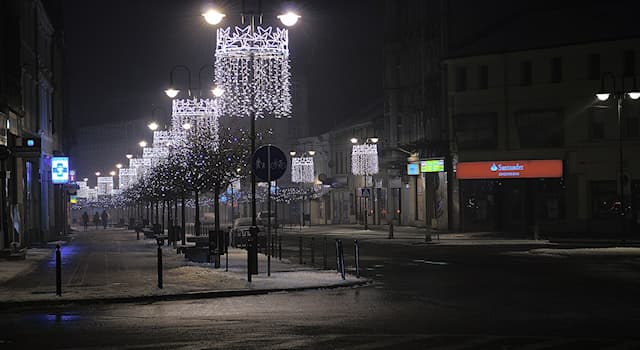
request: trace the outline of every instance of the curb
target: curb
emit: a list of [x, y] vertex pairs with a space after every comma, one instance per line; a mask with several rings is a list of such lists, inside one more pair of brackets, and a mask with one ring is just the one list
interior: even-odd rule
[[280, 288], [254, 289], [245, 289], [214, 291], [200, 291], [176, 294], [154, 295], [100, 298], [74, 299], [65, 300], [55, 299], [48, 299], [8, 302], [0, 302], [0, 311], [5, 311], [13, 309], [43, 307], [58, 307], [68, 305], [113, 304], [124, 303], [149, 302], [155, 302], [177, 300], [184, 300], [205, 299], [260, 295], [284, 292], [294, 292], [311, 290], [334, 289], [345, 287], [353, 287], [371, 284], [371, 280], [362, 278], [360, 281], [347, 282], [342, 284], [320, 285], [300, 287]]

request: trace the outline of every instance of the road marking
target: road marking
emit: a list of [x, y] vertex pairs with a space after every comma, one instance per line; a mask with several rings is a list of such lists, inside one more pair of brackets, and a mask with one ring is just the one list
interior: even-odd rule
[[446, 262], [432, 261], [421, 259], [415, 259], [411, 261], [415, 263], [420, 263], [436, 265], [448, 265], [448, 263]]

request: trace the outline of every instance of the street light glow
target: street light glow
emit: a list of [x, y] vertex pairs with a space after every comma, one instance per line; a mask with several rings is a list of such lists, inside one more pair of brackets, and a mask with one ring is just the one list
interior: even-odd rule
[[628, 95], [631, 99], [636, 100], [640, 98], [640, 92], [636, 91], [631, 91], [633, 92], [629, 92]]
[[99, 172], [95, 172], [96, 177], [97, 176], [100, 176], [101, 173]]
[[601, 101], [605, 101], [609, 98], [610, 94], [611, 93], [597, 93], [596, 95], [597, 99]]
[[278, 16], [276, 17], [286, 26], [292, 26], [296, 24], [298, 20], [301, 16], [298, 15], [290, 11], [286, 13]]
[[145, 147], [147, 146], [147, 142], [143, 140], [139, 142], [139, 146], [141, 147]]
[[180, 91], [181, 90], [179, 90], [172, 88], [168, 88], [170, 89], [165, 90], [165, 94], [170, 98], [175, 98]]
[[121, 163], [117, 163], [119, 164], [116, 164], [116, 168], [121, 169], [123, 165]]
[[132, 159], [133, 157], [133, 155], [131, 154], [126, 154], [126, 158], [128, 159]]
[[158, 129], [159, 125], [155, 122], [152, 122], [147, 125], [150, 130], [154, 131]]
[[309, 150], [308, 153], [310, 156], [314, 156], [316, 152], [316, 151], [313, 150]]
[[88, 182], [89, 179], [87, 178], [83, 178], [84, 183], [85, 182]]
[[182, 124], [182, 128], [186, 130], [187, 130], [191, 129], [192, 125], [190, 124], [192, 123], [186, 122]]
[[371, 139], [370, 137], [370, 141], [373, 143], [377, 143], [379, 140], [380, 139], [376, 137], [372, 137]]
[[290, 156], [295, 156], [296, 152], [295, 151], [291, 151], [289, 152]]
[[350, 140], [350, 141], [352, 144], [356, 144], [358, 141], [358, 139], [354, 137], [353, 136]]
[[224, 93], [224, 89], [221, 88], [217, 86], [211, 90], [212, 94], [216, 97], [221, 97]]
[[201, 15], [205, 18], [206, 22], [212, 25], [216, 25], [220, 23], [226, 15], [216, 10], [212, 9], [211, 9]]
[[111, 171], [109, 174], [112, 176], [115, 176], [116, 174], [116, 172], [115, 171]]

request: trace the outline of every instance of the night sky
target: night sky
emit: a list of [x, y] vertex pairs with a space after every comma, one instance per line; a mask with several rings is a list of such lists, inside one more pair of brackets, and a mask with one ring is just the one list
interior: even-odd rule
[[[67, 0], [65, 4], [65, 24], [66, 54], [70, 92], [69, 114], [74, 126], [95, 125], [118, 120], [150, 118], [154, 106], [159, 106], [170, 112], [170, 101], [162, 92], [169, 84], [169, 72], [175, 64], [187, 65], [192, 72], [192, 88], [198, 90], [198, 70], [205, 64], [213, 64], [215, 29], [203, 20], [201, 13], [212, 4], [199, 0], [109, 1], [96, 8], [96, 3], [77, 0]], [[293, 79], [306, 79], [309, 89], [312, 126], [315, 130], [327, 130], [333, 121], [347, 116], [361, 105], [382, 98], [382, 74], [383, 68], [382, 43], [382, 1], [324, 1], [299, 1], [295, 5], [302, 16], [300, 23], [290, 29], [290, 48]], [[215, 3], [227, 16], [222, 25], [227, 26], [239, 23], [240, 0]], [[262, 1], [266, 21], [278, 21], [274, 18], [287, 4], [275, 1]], [[177, 86], [183, 88], [187, 85], [186, 72], [177, 69], [173, 75]], [[203, 90], [212, 79], [212, 68], [202, 70]], [[247, 8], [255, 8], [253, 2], [247, 0]]]

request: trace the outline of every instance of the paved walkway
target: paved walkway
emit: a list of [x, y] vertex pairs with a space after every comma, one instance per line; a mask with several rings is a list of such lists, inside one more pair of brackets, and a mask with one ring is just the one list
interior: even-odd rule
[[[213, 264], [189, 262], [181, 255], [177, 255], [173, 247], [162, 246], [163, 262], [163, 289], [157, 287], [157, 246], [155, 240], [136, 240], [135, 232], [123, 229], [100, 230], [80, 231], [69, 236], [67, 241], [51, 242], [47, 248], [30, 248], [25, 261], [0, 261], [0, 308], [24, 305], [50, 305], [54, 303], [153, 300], [177, 298], [227, 296], [266, 293], [276, 291], [338, 287], [364, 284], [368, 280], [347, 274], [345, 281], [336, 271], [324, 271], [271, 258], [271, 276], [266, 275], [267, 259], [263, 254], [259, 254], [259, 274], [252, 276], [252, 282], [247, 282], [246, 263], [246, 250], [230, 249], [228, 260], [228, 271], [226, 271], [226, 256], [221, 256], [221, 268], [213, 268]], [[62, 263], [62, 296], [55, 296], [55, 243], [61, 243]]]

